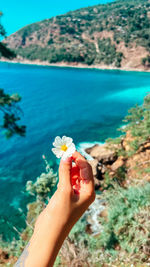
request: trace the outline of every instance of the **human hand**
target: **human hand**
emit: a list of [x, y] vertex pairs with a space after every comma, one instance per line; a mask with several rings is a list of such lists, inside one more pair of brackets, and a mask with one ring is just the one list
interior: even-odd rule
[[48, 204], [46, 209], [48, 213], [55, 217], [57, 213], [61, 220], [64, 224], [68, 224], [72, 226], [82, 215], [89, 206], [95, 199], [94, 184], [92, 169], [88, 162], [86, 160], [80, 153], [76, 151], [71, 158], [69, 158], [65, 161], [61, 160], [59, 168], [59, 182], [58, 187], [55, 193]]

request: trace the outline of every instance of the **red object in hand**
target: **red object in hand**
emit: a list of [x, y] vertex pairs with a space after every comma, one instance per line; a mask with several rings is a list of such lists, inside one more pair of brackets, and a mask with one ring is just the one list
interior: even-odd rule
[[71, 169], [71, 182], [72, 186], [79, 184], [80, 178], [80, 171], [78, 167], [79, 166], [73, 166]]

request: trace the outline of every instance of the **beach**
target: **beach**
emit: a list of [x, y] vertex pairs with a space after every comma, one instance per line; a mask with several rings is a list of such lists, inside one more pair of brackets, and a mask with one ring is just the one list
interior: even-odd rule
[[92, 69], [109, 70], [113, 70], [130, 71], [146, 72], [150, 72], [150, 68], [147, 68], [141, 65], [137, 67], [132, 67], [126, 66], [119, 68], [116, 67], [111, 65], [106, 65], [102, 64], [98, 65], [99, 64], [90, 65], [79, 63], [60, 62], [58, 63], [50, 63], [47, 61], [34, 60], [32, 61], [25, 59], [19, 59], [9, 60], [5, 58], [0, 58], [0, 62], [6, 62], [11, 63], [33, 65], [42, 66], [59, 67], [66, 67], [75, 68], [79, 68], [84, 69], [82, 68], [88, 69]]

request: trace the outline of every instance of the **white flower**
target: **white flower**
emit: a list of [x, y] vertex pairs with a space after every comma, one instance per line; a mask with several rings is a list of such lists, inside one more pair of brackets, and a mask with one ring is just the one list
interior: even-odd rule
[[76, 149], [72, 138], [64, 136], [61, 139], [58, 135], [55, 139], [54, 143], [53, 144], [54, 148], [52, 148], [53, 153], [55, 154], [57, 158], [63, 158], [61, 159], [65, 160], [69, 157], [71, 157], [73, 153], [74, 153]]

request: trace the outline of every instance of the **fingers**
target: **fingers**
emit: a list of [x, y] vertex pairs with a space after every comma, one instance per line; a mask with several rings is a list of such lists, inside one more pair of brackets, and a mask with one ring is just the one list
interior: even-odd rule
[[72, 156], [72, 157], [76, 164], [80, 169], [86, 167], [87, 165], [87, 161], [86, 160], [79, 152], [75, 151], [73, 155]]
[[[90, 181], [94, 182], [93, 181], [93, 175], [91, 166], [89, 164], [86, 160], [80, 153], [76, 151], [73, 155], [72, 158], [69, 158], [66, 160], [65, 161], [61, 160], [59, 168], [59, 188], [61, 188], [63, 190], [68, 190], [68, 191], [72, 189], [72, 186], [76, 185], [76, 181], [79, 179], [79, 180], [83, 180], [88, 183]], [[72, 160], [75, 162], [76, 166], [72, 166]]]
[[59, 168], [59, 187], [61, 187], [61, 188], [66, 190], [71, 188], [71, 174], [72, 162], [72, 158], [70, 158], [66, 159], [65, 161], [63, 160], [61, 160]]
[[93, 176], [92, 169], [88, 162], [86, 160], [80, 153], [76, 151], [73, 155], [72, 157], [76, 164], [76, 165], [80, 170], [80, 177], [85, 180], [93, 180]]

